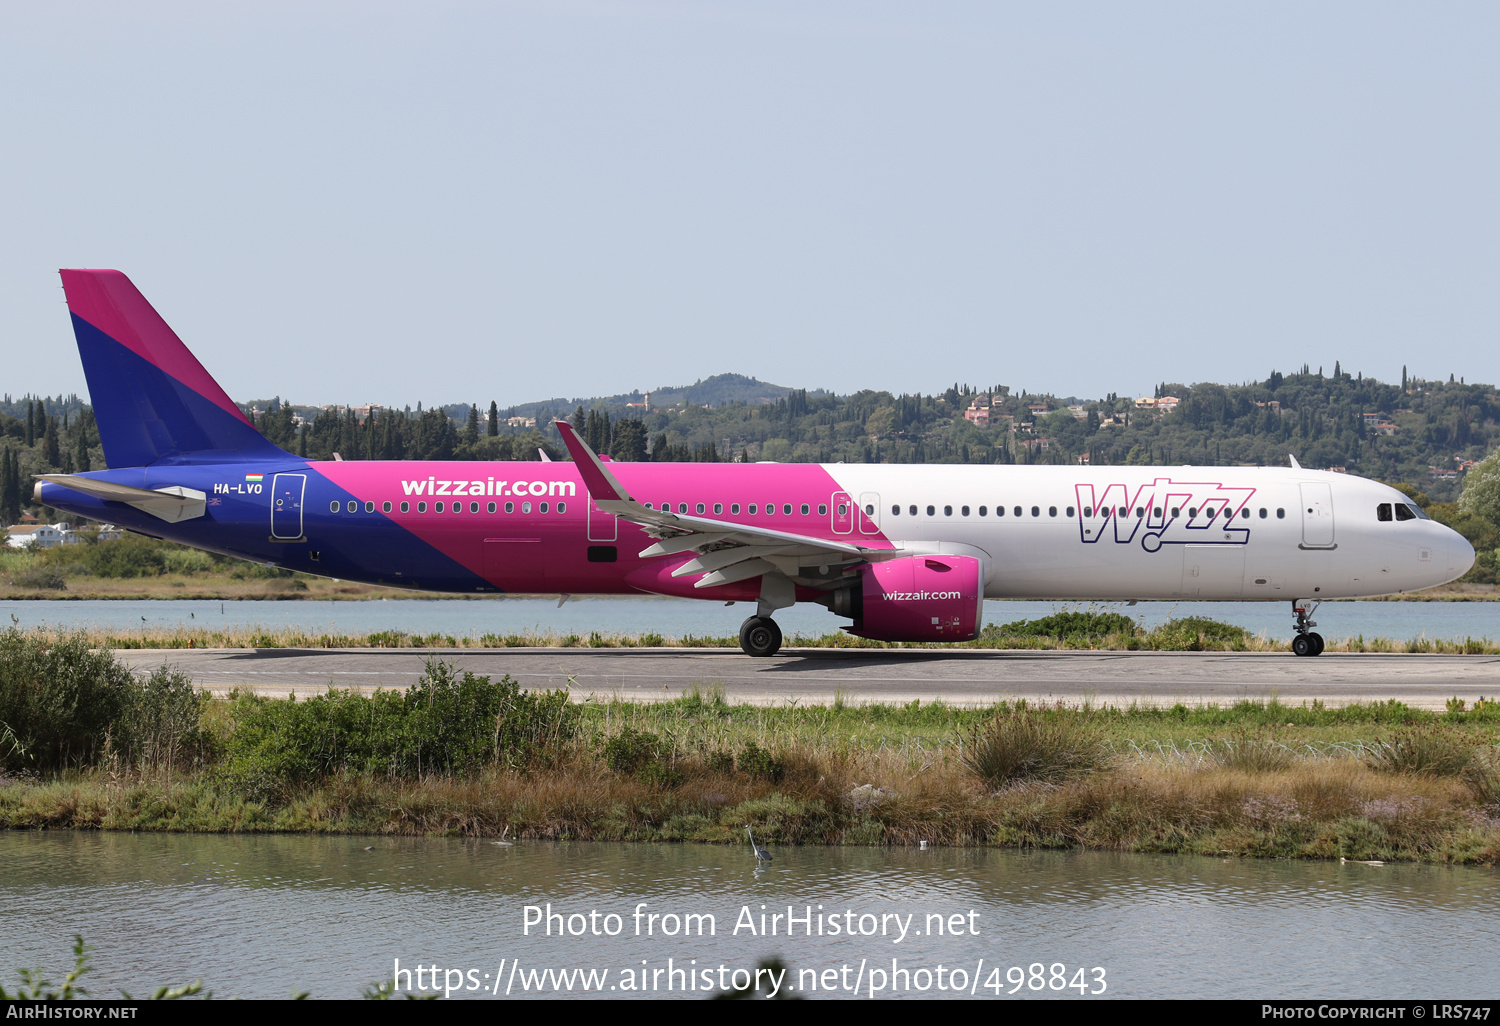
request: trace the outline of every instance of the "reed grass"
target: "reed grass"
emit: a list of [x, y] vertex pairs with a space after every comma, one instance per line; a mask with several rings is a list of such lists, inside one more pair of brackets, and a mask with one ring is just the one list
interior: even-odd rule
[[1495, 864], [1500, 854], [1500, 807], [1484, 805], [1459, 778], [1379, 772], [1357, 759], [1302, 761], [1271, 772], [1126, 759], [1057, 781], [1019, 780], [999, 789], [983, 783], [956, 756], [920, 762], [905, 756], [855, 752], [822, 755], [790, 752], [780, 782], [714, 769], [690, 755], [678, 758], [679, 781], [669, 786], [583, 758], [539, 775], [495, 768], [472, 776], [399, 780], [339, 774], [281, 804], [246, 800], [202, 780], [144, 776], [122, 781], [94, 771], [66, 781], [13, 783], [0, 790], [0, 823], [13, 828], [151, 829], [225, 832], [276, 831], [463, 836], [571, 840], [631, 840], [740, 843], [744, 822], [767, 844], [844, 844], [1045, 847], [1295, 858], [1347, 858]]
[[[739, 650], [737, 636], [664, 635], [656, 632], [634, 633], [592, 632], [585, 636], [533, 629], [519, 632], [422, 633], [394, 630], [360, 633], [323, 632], [315, 628], [250, 626], [241, 628], [171, 627], [55, 629], [43, 626], [25, 629], [43, 640], [80, 636], [93, 648], [126, 650], [157, 649], [342, 649], [346, 648], [445, 649], [564, 648], [701, 648]], [[883, 649], [955, 650], [1289, 652], [1291, 643], [1262, 636], [1164, 626], [1155, 632], [1111, 633], [1095, 636], [1038, 636], [991, 633], [969, 642], [949, 643], [882, 642], [834, 632], [818, 635], [791, 634], [785, 638], [783, 650], [800, 649], [878, 650]], [[1326, 651], [1334, 653], [1415, 653], [1461, 655], [1500, 655], [1500, 643], [1489, 638], [1431, 639], [1420, 636], [1409, 639], [1369, 638], [1327, 638]]]

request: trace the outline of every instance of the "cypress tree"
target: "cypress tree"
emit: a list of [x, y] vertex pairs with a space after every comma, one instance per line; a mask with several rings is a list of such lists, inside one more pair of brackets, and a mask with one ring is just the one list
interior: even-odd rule
[[44, 415], [46, 427], [43, 442], [43, 457], [48, 466], [60, 466], [61, 458], [58, 431], [58, 423], [55, 417], [48, 418]]
[[13, 490], [10, 447], [8, 445], [0, 458], [0, 521], [8, 526], [12, 521], [10, 510], [10, 501]]
[[34, 403], [28, 399], [27, 410], [25, 438], [25, 443], [28, 448], [34, 445], [36, 436], [35, 424]]
[[492, 400], [489, 408], [487, 428], [487, 437], [498, 437], [498, 421], [499, 417], [497, 403]]

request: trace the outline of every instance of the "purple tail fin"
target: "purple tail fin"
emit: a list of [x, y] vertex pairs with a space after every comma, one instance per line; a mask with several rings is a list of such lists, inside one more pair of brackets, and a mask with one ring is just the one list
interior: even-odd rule
[[116, 270], [63, 269], [61, 275], [106, 459], [111, 468], [167, 463], [230, 462], [288, 455], [264, 438], [124, 274]]

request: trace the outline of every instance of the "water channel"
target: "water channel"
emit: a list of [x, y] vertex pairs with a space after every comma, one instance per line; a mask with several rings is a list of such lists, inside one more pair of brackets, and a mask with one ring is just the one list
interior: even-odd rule
[[[703, 997], [704, 988], [775, 955], [791, 970], [782, 983], [805, 997], [846, 997], [857, 980], [861, 996], [938, 997], [1083, 1000], [1079, 988], [1108, 997], [1233, 998], [1482, 997], [1500, 990], [1500, 880], [1490, 869], [1262, 861], [1098, 853], [854, 848], [775, 848], [771, 865], [759, 870], [747, 846], [521, 843], [505, 848], [483, 840], [248, 835], [198, 836], [53, 831], [0, 833], [0, 946], [8, 966], [43, 967], [55, 981], [66, 972], [74, 932], [93, 946], [94, 969], [86, 979], [96, 997], [200, 979], [218, 996], [283, 997], [295, 990], [344, 999], [402, 969], [437, 965], [458, 998], [555, 997], [558, 971], [595, 970], [593, 990], [574, 975], [570, 997], [634, 995]], [[809, 915], [813, 931], [761, 935], [761, 914], [787, 913]], [[682, 934], [687, 914], [714, 916], [713, 932]], [[547, 903], [558, 916], [550, 938], [543, 933]], [[430, 970], [403, 983], [432, 985]], [[527, 905], [542, 922], [526, 931]]]
[[[296, 628], [332, 634], [366, 634], [385, 630], [458, 635], [549, 633], [587, 637], [590, 632], [731, 637], [754, 607], [743, 603], [728, 609], [717, 603], [672, 598], [612, 597], [572, 599], [559, 608], [556, 598], [498, 598], [459, 600], [394, 599], [359, 601], [68, 600], [0, 602], [0, 624], [11, 622], [24, 626], [98, 627], [114, 631], [201, 626], [209, 629]], [[1321, 630], [1329, 639], [1359, 636], [1403, 640], [1424, 636], [1430, 639], [1500, 638], [1500, 602], [1404, 602], [1350, 601], [1324, 603], [1317, 615]], [[1132, 606], [1116, 603], [1091, 608], [1126, 613], [1150, 629], [1173, 617], [1202, 616], [1231, 622], [1273, 639], [1288, 640], [1293, 633], [1289, 603], [1219, 602], [1145, 602]], [[836, 633], [846, 621], [813, 604], [803, 603], [775, 614], [786, 635]], [[992, 600], [985, 603], [984, 622], [1000, 624], [1086, 607], [1080, 604]]]

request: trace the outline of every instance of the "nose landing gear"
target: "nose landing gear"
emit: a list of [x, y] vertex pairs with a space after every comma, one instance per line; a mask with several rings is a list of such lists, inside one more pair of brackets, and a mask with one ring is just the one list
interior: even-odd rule
[[1298, 656], [1316, 656], [1323, 653], [1325, 645], [1323, 637], [1310, 629], [1318, 625], [1311, 617], [1321, 603], [1317, 602], [1304, 602], [1294, 599], [1293, 606], [1295, 616], [1294, 627], [1295, 634], [1291, 645], [1293, 653]]
[[753, 657], [768, 657], [777, 653], [782, 643], [782, 632], [774, 620], [768, 616], [757, 616], [748, 617], [740, 627], [739, 640], [743, 651]]

